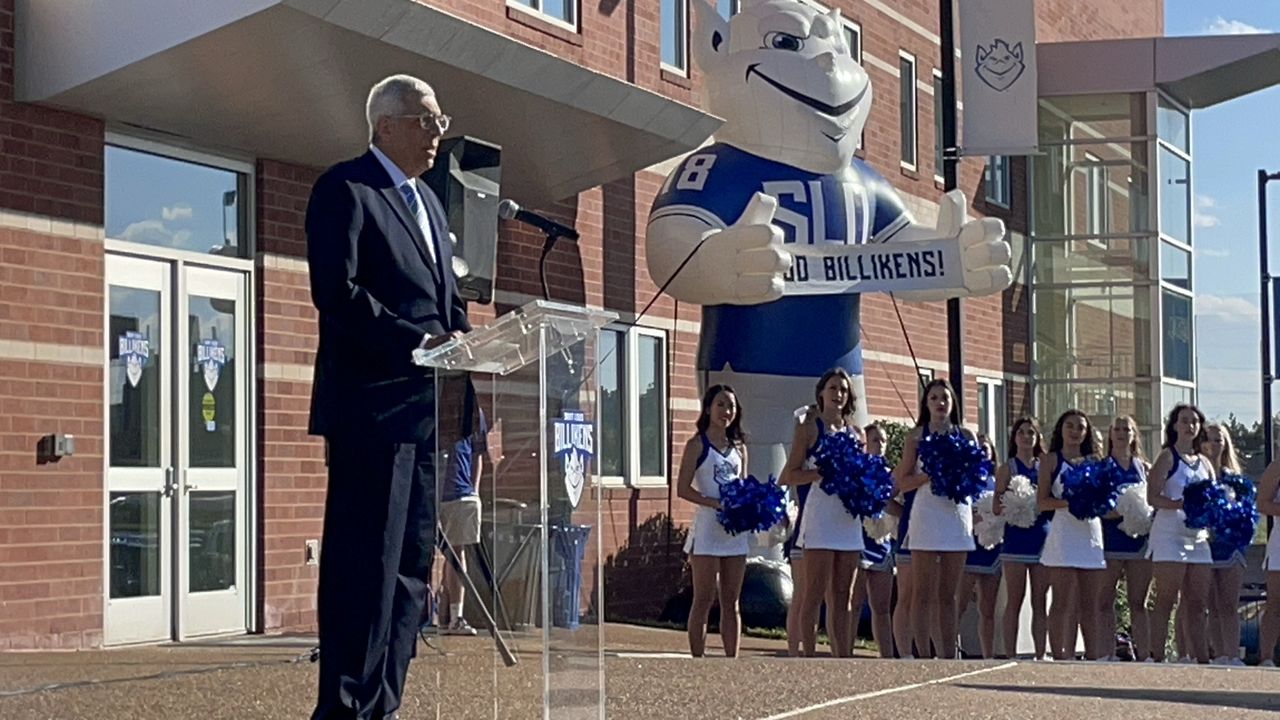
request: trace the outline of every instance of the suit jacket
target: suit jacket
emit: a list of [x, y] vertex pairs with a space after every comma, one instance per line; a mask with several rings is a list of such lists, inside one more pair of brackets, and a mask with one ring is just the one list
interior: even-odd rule
[[356, 433], [397, 442], [421, 442], [431, 437], [435, 395], [430, 370], [412, 365], [412, 353], [426, 336], [471, 330], [452, 272], [452, 253], [445, 212], [436, 195], [418, 178], [413, 179], [425, 204], [439, 263], [432, 263], [422, 232], [377, 157], [370, 150], [361, 157], [334, 165], [317, 180], [307, 206], [306, 228], [312, 299], [319, 312], [319, 340], [312, 396], [310, 432], [330, 438]]

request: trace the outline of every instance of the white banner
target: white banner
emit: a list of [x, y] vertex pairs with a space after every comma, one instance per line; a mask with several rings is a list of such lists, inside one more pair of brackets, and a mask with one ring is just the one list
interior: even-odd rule
[[1038, 89], [1036, 59], [1035, 0], [956, 0], [959, 23], [958, 30], [963, 100], [961, 154], [969, 156], [1024, 155], [1037, 153], [1037, 107]]
[[809, 295], [875, 292], [905, 292], [925, 290], [954, 289], [964, 288], [964, 273], [959, 252], [959, 243], [953, 238], [947, 239], [847, 245], [843, 244], [788, 245], [784, 248], [794, 256], [792, 268], [785, 277], [784, 295]]

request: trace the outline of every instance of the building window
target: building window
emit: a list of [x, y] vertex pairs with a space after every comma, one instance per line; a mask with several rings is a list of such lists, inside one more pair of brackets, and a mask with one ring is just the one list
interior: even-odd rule
[[139, 141], [136, 147], [108, 144], [104, 152], [105, 235], [110, 239], [208, 255], [241, 258], [249, 257], [249, 194], [253, 186], [250, 167], [174, 149], [152, 147], [151, 143]]
[[600, 389], [599, 412], [600, 427], [599, 468], [604, 482], [617, 485], [666, 484], [668, 460], [668, 383], [665, 332], [651, 328], [634, 327], [630, 328], [607, 328], [601, 331], [598, 349], [600, 360]]
[[942, 99], [943, 92], [942, 87], [942, 75], [940, 71], [934, 69], [932, 82], [934, 107], [935, 151], [934, 158], [935, 162], [934, 177], [937, 182], [944, 182], [944, 149]]
[[1004, 458], [1007, 449], [1008, 419], [1006, 415], [1006, 405], [1002, 380], [987, 378], [977, 378], [977, 398], [978, 430], [992, 440], [998, 458]]
[[916, 62], [914, 56], [900, 51], [899, 63], [900, 77], [900, 127], [901, 161], [902, 166], [912, 170], [916, 170], [917, 158], [917, 138], [916, 115], [917, 111]]
[[1189, 296], [1166, 289], [1162, 291], [1162, 314], [1163, 376], [1190, 382], [1195, 381], [1194, 374], [1192, 300]]
[[739, 12], [741, 8], [741, 0], [718, 0], [717, 5], [717, 9], [723, 18], [728, 19]]
[[1166, 241], [1160, 241], [1160, 264], [1161, 278], [1167, 283], [1187, 291], [1191, 291], [1192, 267], [1192, 260], [1191, 253]]
[[528, 8], [548, 18], [570, 26], [576, 31], [577, 16], [576, 5], [576, 0], [508, 0], [509, 3], [517, 7]]
[[984, 173], [985, 197], [987, 202], [1006, 208], [1011, 207], [1011, 183], [1010, 162], [1008, 156], [999, 155], [989, 157]]
[[688, 0], [661, 0], [661, 61], [663, 66], [680, 73], [687, 73]]
[[928, 368], [917, 368], [918, 375], [917, 398], [917, 407], [924, 398], [924, 390], [927, 385], [934, 380], [935, 375], [933, 370]]
[[1160, 232], [1184, 244], [1192, 244], [1191, 217], [1191, 175], [1190, 162], [1161, 142], [1159, 148], [1160, 198]]

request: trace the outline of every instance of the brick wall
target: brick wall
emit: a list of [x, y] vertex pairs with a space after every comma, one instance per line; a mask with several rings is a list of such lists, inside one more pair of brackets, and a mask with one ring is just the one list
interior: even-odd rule
[[318, 567], [305, 564], [305, 542], [321, 538], [326, 476], [322, 439], [307, 435], [311, 370], [314, 362], [317, 316], [311, 301], [306, 266], [306, 240], [303, 228], [307, 201], [317, 170], [263, 159], [257, 165], [258, 255], [255, 261], [258, 305], [258, 473], [262, 511], [261, 544], [262, 627], [267, 631], [308, 628], [313, 625]]
[[[14, 103], [14, 0], [0, 0], [0, 649], [92, 647], [101, 643], [103, 574], [103, 413], [102, 356], [103, 352], [102, 157], [102, 125], [95, 119]], [[57, 432], [76, 435], [76, 454], [57, 463], [37, 464], [36, 445], [40, 436]]]

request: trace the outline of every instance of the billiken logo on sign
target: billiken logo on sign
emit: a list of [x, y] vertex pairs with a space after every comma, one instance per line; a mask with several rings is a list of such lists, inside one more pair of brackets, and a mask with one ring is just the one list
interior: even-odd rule
[[130, 386], [136, 388], [142, 378], [142, 373], [149, 360], [149, 339], [137, 331], [127, 331], [118, 337], [118, 356], [125, 364], [126, 379]]
[[1007, 90], [1022, 76], [1025, 66], [1022, 42], [1010, 46], [1006, 40], [996, 38], [988, 48], [980, 45], [976, 48], [976, 75], [986, 84], [999, 93]]
[[553, 425], [555, 454], [562, 459], [565, 487], [571, 505], [576, 508], [579, 504], [589, 470], [589, 463], [594, 453], [593, 424], [585, 418], [583, 413], [566, 411], [562, 419], [554, 421]]

